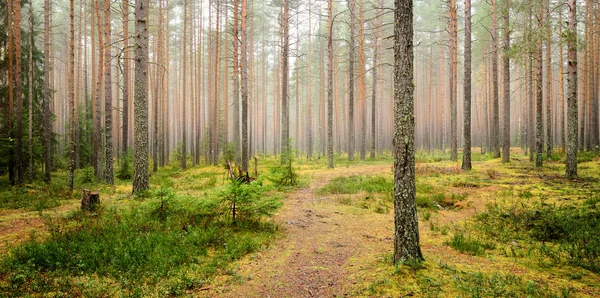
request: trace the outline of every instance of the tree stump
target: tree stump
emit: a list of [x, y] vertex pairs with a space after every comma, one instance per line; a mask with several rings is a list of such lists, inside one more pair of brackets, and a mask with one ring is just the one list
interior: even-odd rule
[[92, 212], [96, 210], [97, 206], [100, 202], [99, 194], [86, 189], [83, 189], [82, 194], [81, 206], [81, 210], [85, 211], [89, 211]]

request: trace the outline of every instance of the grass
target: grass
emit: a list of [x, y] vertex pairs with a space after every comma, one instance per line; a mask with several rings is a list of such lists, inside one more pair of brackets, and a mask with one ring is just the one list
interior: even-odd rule
[[393, 180], [389, 178], [381, 176], [374, 176], [352, 175], [350, 176], [343, 176], [332, 179], [329, 183], [322, 187], [317, 192], [320, 194], [356, 194], [363, 191], [371, 194], [374, 193], [391, 193], [393, 190]]

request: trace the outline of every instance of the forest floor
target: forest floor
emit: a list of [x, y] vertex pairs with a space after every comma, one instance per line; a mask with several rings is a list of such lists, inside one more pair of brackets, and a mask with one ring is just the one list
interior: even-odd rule
[[[586, 222], [598, 223], [600, 204], [600, 158], [591, 156], [583, 156], [579, 165], [579, 179], [564, 179], [564, 164], [560, 161], [546, 161], [543, 169], [537, 171], [516, 148], [511, 163], [504, 164], [485, 155], [474, 154], [473, 171], [464, 172], [444, 155], [417, 154], [417, 199], [421, 245], [425, 262], [392, 265], [393, 233], [392, 160], [388, 157], [364, 161], [348, 162], [340, 158], [335, 169], [327, 169], [323, 160], [296, 161], [297, 172], [304, 181], [302, 188], [283, 191], [284, 205], [270, 221], [279, 227], [275, 237], [263, 236], [256, 249], [223, 265], [225, 269], [214, 272], [209, 278], [169, 294], [216, 297], [331, 297], [354, 296], [387, 297], [439, 297], [450, 296], [473, 297], [600, 297], [600, 253], [598, 231], [581, 232], [583, 236], [565, 239], [563, 234], [577, 234], [578, 219], [587, 218]], [[77, 197], [30, 186], [28, 197], [35, 197], [37, 193], [59, 193], [60, 201], [42, 203], [33, 199], [26, 205], [16, 204], [16, 198], [0, 197], [0, 250], [2, 254], [33, 239], [44, 241], [55, 226], [47, 224], [49, 219], [64, 216], [79, 207]], [[161, 185], [166, 180], [176, 193], [191, 197], [200, 197], [223, 184], [223, 170], [216, 167], [197, 167], [184, 172], [171, 170], [152, 177], [153, 188]], [[102, 279], [95, 274], [86, 276], [88, 284], [81, 286], [81, 277], [57, 281], [74, 284], [83, 289], [66, 294], [87, 296], [91, 293], [107, 296], [130, 295], [127, 291], [113, 292], [108, 288], [120, 284], [119, 278]], [[97, 185], [106, 206], [137, 206], [143, 203], [129, 199], [130, 186], [124, 182], [112, 187]], [[161, 296], [146, 283], [132, 287]], [[263, 174], [274, 161], [260, 161], [259, 172]], [[85, 287], [107, 288], [99, 292], [88, 292]], [[25, 292], [44, 294], [32, 286]], [[0, 273], [0, 286], [8, 278]], [[159, 282], [157, 288], [169, 288]], [[573, 217], [569, 210], [579, 210]], [[16, 284], [10, 277], [10, 285]]]

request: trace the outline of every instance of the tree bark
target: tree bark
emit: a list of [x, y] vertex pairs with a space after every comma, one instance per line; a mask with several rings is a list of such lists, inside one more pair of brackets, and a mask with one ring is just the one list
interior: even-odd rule
[[464, 117], [463, 130], [464, 138], [463, 151], [462, 170], [471, 170], [472, 166], [471, 161], [471, 4], [470, 0], [465, 0], [465, 38], [464, 61], [464, 81], [463, 85], [464, 89], [463, 116]]
[[247, 35], [247, 0], [242, 0], [241, 26], [241, 62], [242, 66], [241, 73], [241, 82], [242, 84], [241, 89], [242, 111], [242, 144], [241, 148], [242, 162], [242, 172], [247, 174], [248, 170], [249, 157], [248, 150], [249, 152], [248, 143], [248, 82], [247, 49], [248, 38]]
[[145, 191], [149, 187], [148, 168], [148, 134], [147, 87], [147, 77], [148, 45], [147, 20], [147, 9], [145, 0], [135, 0], [135, 17], [136, 21], [135, 30], [135, 63], [134, 108], [134, 170], [133, 193], [137, 193]]
[[290, 151], [289, 116], [289, 93], [288, 89], [289, 71], [289, 25], [290, 15], [289, 0], [284, 0], [282, 25], [283, 33], [283, 40], [282, 59], [283, 63], [282, 68], [282, 93], [281, 97], [282, 107], [282, 129], [281, 140], [282, 148], [281, 163], [285, 164]]
[[419, 260], [423, 259], [419, 243], [419, 235], [417, 213], [415, 200], [416, 190], [415, 186], [414, 117], [414, 96], [413, 65], [414, 56], [413, 39], [413, 0], [395, 0], [394, 47], [394, 176], [395, 183], [394, 192], [394, 208], [395, 228], [394, 251], [394, 264], [409, 260]]
[[74, 108], [75, 98], [74, 82], [75, 68], [74, 64], [75, 56], [75, 48], [74, 44], [75, 40], [74, 7], [74, 0], [70, 0], [69, 11], [70, 26], [69, 49], [69, 81], [68, 85], [69, 91], [69, 103], [70, 125], [70, 137], [69, 180], [69, 187], [72, 191], [74, 187], [75, 156], [75, 106]]
[[[543, 124], [543, 86], [542, 82], [543, 76], [543, 62], [542, 58], [543, 53], [542, 44], [542, 39], [538, 40], [536, 46], [536, 59], [537, 63], [536, 84], [536, 150], [536, 167], [542, 167], [542, 159], [544, 139]], [[539, 32], [543, 32], [543, 25], [542, 21], [543, 17], [543, 8], [540, 4], [538, 11], [538, 28]]]
[[13, 0], [12, 8], [13, 10], [13, 43], [15, 48], [14, 53], [14, 65], [15, 69], [14, 76], [14, 93], [16, 97], [15, 118], [16, 124], [15, 141], [16, 139], [15, 160], [16, 182], [17, 185], [22, 185], [24, 181], [23, 140], [23, 105], [22, 82], [22, 60], [21, 19], [21, 5], [19, 0]]
[[50, 89], [50, 26], [50, 15], [51, 11], [50, 0], [45, 0], [44, 3], [44, 100], [43, 104], [44, 118], [44, 149], [45, 171], [45, 180], [48, 184], [51, 180], [51, 171], [52, 167], [51, 158], [52, 149], [51, 136], [52, 128], [50, 118], [50, 100], [51, 96]]
[[449, 15], [449, 32], [450, 36], [449, 41], [449, 46], [451, 54], [450, 66], [451, 74], [449, 81], [450, 87], [449, 86], [450, 94], [450, 114], [451, 122], [450, 126], [451, 134], [451, 161], [457, 161], [457, 133], [458, 135], [457, 126], [457, 54], [457, 13], [456, 0], [450, 0]]
[[130, 107], [129, 103], [130, 99], [130, 71], [129, 32], [129, 0], [122, 0], [123, 22], [124, 50], [123, 67], [123, 90], [122, 123], [122, 152], [123, 156], [127, 155], [129, 139], [128, 141], [129, 129], [129, 111]]
[[348, 105], [349, 113], [348, 130], [349, 134], [348, 143], [348, 158], [350, 161], [354, 160], [355, 146], [355, 134], [354, 111], [354, 78], [355, 48], [354, 50], [355, 42], [355, 0], [349, 0], [348, 3], [350, 15], [350, 39], [349, 50], [348, 73]]
[[329, 0], [328, 3], [328, 96], [327, 103], [328, 107], [327, 112], [327, 148], [328, 164], [328, 168], [334, 168], [333, 153], [333, 36], [333, 25], [332, 0]]
[[510, 93], [510, 63], [508, 55], [510, 48], [510, 0], [504, 0], [504, 27], [503, 31], [504, 35], [503, 58], [503, 69], [504, 73], [503, 78], [504, 91], [503, 114], [503, 135], [502, 158], [502, 162], [510, 162]]
[[105, 55], [105, 112], [105, 160], [106, 164], [105, 175], [105, 180], [107, 184], [114, 184], [113, 157], [112, 158], [113, 150], [112, 125], [112, 96], [111, 57], [111, 24], [110, 20], [111, 6], [110, 0], [104, 0], [104, 4], [105, 12], [104, 17], [105, 27], [104, 31], [105, 37], [104, 55]]
[[566, 176], [572, 178], [577, 177], [577, 153], [578, 139], [577, 141], [578, 117], [577, 88], [577, 37], [576, 0], [568, 0], [567, 4], [568, 8], [568, 31], [566, 36], [568, 51], [568, 64], [567, 69], [568, 75], [567, 120], [567, 147], [566, 170]]
[[499, 146], [500, 142], [499, 117], [499, 91], [498, 68], [498, 51], [497, 6], [497, 0], [492, 0], [492, 25], [491, 29], [492, 41], [492, 85], [493, 89], [492, 114], [492, 118], [491, 141], [493, 157], [498, 159], [500, 156], [500, 150]]
[[103, 38], [102, 12], [100, 8], [100, 2], [95, 2], [95, 10], [97, 22], [96, 23], [98, 38], [97, 70], [96, 85], [96, 90], [94, 124], [94, 145], [93, 143], [95, 158], [95, 175], [99, 182], [103, 180], [102, 152], [101, 127], [101, 102], [103, 75], [104, 60], [103, 49], [102, 51], [104, 45]]

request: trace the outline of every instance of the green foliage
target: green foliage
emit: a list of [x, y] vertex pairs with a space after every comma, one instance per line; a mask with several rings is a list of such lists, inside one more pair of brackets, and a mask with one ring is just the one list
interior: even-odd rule
[[131, 166], [132, 155], [130, 150], [129, 152], [129, 150], [121, 157], [120, 162], [120, 167], [117, 173], [116, 177], [120, 179], [121, 180], [131, 180], [133, 176], [133, 170]]
[[295, 158], [295, 150], [293, 150], [290, 144], [291, 142], [288, 140], [287, 150], [284, 150], [281, 155], [281, 158], [284, 163], [278, 166], [271, 167], [269, 168], [270, 174], [270, 180], [278, 186], [289, 187], [293, 187], [298, 186], [298, 175], [293, 165]]
[[79, 180], [81, 184], [89, 184], [94, 183], [95, 179], [94, 170], [92, 167], [87, 167], [81, 170], [81, 175], [79, 176]]
[[331, 180], [329, 183], [317, 190], [318, 194], [355, 194], [364, 191], [368, 193], [392, 193], [394, 186], [392, 179], [380, 176], [369, 176], [354, 175], [348, 176], [337, 177]]
[[233, 223], [240, 219], [245, 220], [256, 220], [262, 217], [273, 215], [283, 204], [279, 197], [272, 197], [264, 194], [270, 189], [266, 186], [263, 186], [260, 181], [253, 181], [247, 184], [242, 178], [238, 178], [231, 181], [220, 194], [220, 200], [227, 205], [231, 212]]
[[[207, 283], [212, 276], [219, 274], [233, 261], [264, 246], [277, 230], [276, 225], [258, 221], [244, 221], [234, 227], [219, 220], [219, 200], [205, 199], [200, 200], [177, 196], [167, 187], [153, 192], [147, 202], [143, 202], [130, 209], [106, 209], [93, 216], [77, 211], [66, 217], [46, 221], [51, 234], [44, 239], [34, 238], [15, 248], [2, 258], [0, 265], [0, 296], [35, 296], [41, 293], [64, 292], [68, 296], [94, 290], [92, 296], [128, 296], [132, 295], [147, 296], [162, 293], [169, 295], [184, 295], [188, 290], [200, 287]], [[80, 282], [82, 277], [89, 282]]]
[[550, 290], [548, 286], [539, 282], [530, 280], [525, 281], [520, 277], [510, 274], [501, 274], [497, 273], [491, 274], [485, 274], [480, 271], [475, 273], [468, 273], [454, 274], [453, 280], [457, 287], [461, 292], [465, 293], [467, 297], [570, 297], [570, 293], [573, 289], [561, 289], [561, 294], [559, 295]]
[[496, 205], [489, 205], [486, 212], [477, 215], [476, 219], [482, 231], [491, 237], [500, 241], [506, 242], [518, 239], [529, 239], [544, 243], [549, 242], [555, 244], [551, 246], [539, 245], [539, 252], [560, 262], [562, 255], [571, 264], [596, 272], [600, 272], [600, 212], [591, 199], [585, 202], [594, 205], [582, 208], [572, 207], [558, 207], [554, 205], [539, 203], [530, 208], [524, 206], [516, 207], [505, 210]]
[[234, 144], [230, 142], [225, 145], [223, 156], [225, 163], [225, 167], [227, 167], [227, 162], [232, 163], [234, 162], [235, 156], [235, 144]]
[[459, 232], [459, 233], [455, 234], [449, 244], [452, 247], [462, 253], [467, 253], [473, 255], [483, 255], [486, 250], [491, 250], [495, 249], [495, 244], [482, 242], [467, 235], [463, 233]]

